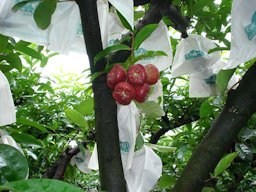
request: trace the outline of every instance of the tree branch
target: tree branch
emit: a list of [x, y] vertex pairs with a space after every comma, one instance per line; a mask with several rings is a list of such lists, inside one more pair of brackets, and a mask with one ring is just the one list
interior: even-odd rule
[[173, 192], [199, 192], [202, 188], [205, 180], [209, 178], [209, 174], [213, 171], [217, 164], [224, 154], [228, 152], [230, 146], [236, 139], [237, 135], [243, 126], [248, 120], [251, 116], [256, 110], [256, 102], [255, 98], [256, 92], [256, 63], [246, 72], [237, 89], [231, 92], [228, 96], [228, 98], [225, 106], [221, 113], [215, 121], [199, 146], [195, 151], [192, 156], [185, 168], [182, 174], [178, 180], [174, 188]]
[[153, 135], [152, 136], [149, 142], [153, 144], [156, 144], [160, 138], [162, 136], [167, 132], [170, 130], [174, 129], [186, 124], [191, 123], [200, 119], [199, 115], [188, 117], [190, 118], [186, 118], [183, 116], [175, 121], [174, 122], [170, 122], [169, 118], [167, 116], [167, 112], [166, 115], [162, 117], [162, 121], [166, 124], [167, 128], [163, 128], [159, 130]]
[[[97, 78], [92, 82], [92, 86], [94, 95], [94, 102], [96, 137], [99, 164], [100, 176], [101, 189], [111, 192], [126, 192], [126, 183], [124, 177], [121, 159], [120, 150], [118, 130], [117, 117], [117, 107], [115, 102], [112, 97], [112, 91], [107, 87], [106, 80], [106, 75], [104, 74]], [[100, 72], [104, 71], [107, 62], [103, 59], [98, 62], [94, 65], [94, 58], [99, 52], [103, 50], [102, 45], [99, 25], [97, 9], [96, 0], [76, 0], [80, 10], [83, 32], [87, 51], [90, 63], [91, 73]]]
[[148, 0], [134, 0], [134, 6], [144, 5], [149, 3], [152, 1]]
[[[78, 152], [79, 154], [80, 150], [78, 146], [74, 148], [71, 148], [73, 149], [68, 148], [60, 155], [58, 160], [55, 164], [51, 166], [43, 176], [45, 178], [52, 178], [62, 180], [64, 177], [65, 172], [68, 164], [74, 155], [75, 156]], [[86, 147], [95, 137], [95, 133], [91, 132], [90, 132], [88, 136], [87, 141], [82, 142], [82, 144], [86, 149]]]

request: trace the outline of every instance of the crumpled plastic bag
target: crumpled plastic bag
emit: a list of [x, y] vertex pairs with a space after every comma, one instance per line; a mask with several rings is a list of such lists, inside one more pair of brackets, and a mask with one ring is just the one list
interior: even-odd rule
[[187, 75], [202, 71], [206, 70], [205, 69], [210, 67], [216, 63], [220, 58], [220, 54], [218, 51], [210, 54], [208, 54], [208, 51], [216, 47], [216, 45], [209, 39], [199, 35], [190, 35], [186, 38], [181, 40], [177, 46], [172, 67], [172, 71], [171, 76], [173, 78], [183, 75]]
[[4, 74], [0, 71], [0, 126], [2, 126], [14, 123], [15, 121], [16, 123], [16, 113], [11, 92], [9, 83], [7, 79]]
[[91, 171], [92, 170], [88, 168], [89, 163], [91, 156], [91, 154], [89, 150], [85, 150], [83, 154], [83, 152], [80, 152], [74, 156], [72, 158], [70, 162], [70, 163], [72, 166], [76, 165], [79, 170], [84, 173], [90, 173]]
[[149, 192], [154, 186], [160, 177], [162, 172], [162, 162], [159, 156], [156, 155], [154, 151], [150, 148], [148, 146], [144, 145], [141, 149], [135, 152], [135, 156], [134, 157], [131, 169], [128, 170], [125, 174], [125, 178], [127, 183], [127, 187], [129, 192]]
[[228, 65], [227, 69], [230, 68], [234, 68], [238, 66], [238, 65], [248, 61], [256, 57], [256, 45], [255, 47], [256, 39], [256, 1], [246, 0], [240, 1], [242, 0], [233, 0], [232, 6], [231, 17], [232, 15], [231, 24], [231, 47]]
[[[0, 33], [4, 35], [16, 37], [22, 40], [32, 42], [41, 45], [47, 46], [47, 48], [53, 51], [66, 54], [71, 50], [79, 52], [86, 52], [81, 23], [79, 8], [76, 3], [71, 1], [58, 3], [56, 10], [53, 15], [50, 26], [46, 30], [42, 30], [38, 28], [34, 20], [33, 15], [36, 8], [39, 2], [31, 2], [27, 4], [20, 9], [16, 13], [11, 10], [14, 4], [23, 1], [21, 0], [1, 0], [0, 9]], [[100, 27], [101, 31], [103, 46], [107, 47], [107, 24], [108, 2], [107, 0], [98, 0], [97, 3]]]

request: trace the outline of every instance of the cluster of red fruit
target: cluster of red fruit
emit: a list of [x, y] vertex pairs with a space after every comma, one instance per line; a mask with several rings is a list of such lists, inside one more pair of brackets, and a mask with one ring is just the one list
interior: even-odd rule
[[158, 69], [153, 64], [149, 64], [144, 67], [143, 65], [139, 64], [135, 64], [130, 67], [126, 73], [126, 71], [120, 64], [116, 64], [110, 71], [107, 75], [107, 84], [109, 88], [114, 90], [112, 94], [113, 98], [119, 103], [124, 105], [128, 105], [133, 99], [140, 103], [143, 103], [147, 98], [147, 96], [150, 90], [150, 85], [156, 84], [158, 80], [160, 75]]

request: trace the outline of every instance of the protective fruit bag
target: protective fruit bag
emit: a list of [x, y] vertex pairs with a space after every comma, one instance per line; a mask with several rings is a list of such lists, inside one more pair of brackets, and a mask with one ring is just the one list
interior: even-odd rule
[[109, 0], [109, 1], [119, 12], [127, 21], [133, 30], [134, 26], [134, 1], [132, 0], [127, 0], [123, 1], [117, 0]]
[[135, 153], [133, 161], [131, 168], [125, 173], [125, 177], [127, 185], [127, 188], [129, 192], [147, 192], [151, 190], [154, 186], [160, 177], [162, 172], [162, 162], [159, 156], [155, 154], [153, 150], [147, 146], [145, 144], [142, 148], [135, 152]]
[[217, 96], [218, 94], [218, 92], [216, 84], [216, 80], [217, 74], [213, 73], [213, 71], [209, 69], [206, 69], [203, 71], [191, 74], [189, 78], [189, 96], [190, 98], [195, 97], [204, 97]]
[[232, 16], [231, 21], [231, 49], [229, 58], [228, 67], [226, 68], [234, 68], [238, 66], [238, 65], [248, 61], [256, 57], [256, 5], [256, 1], [246, 0], [233, 0], [231, 15]]
[[144, 54], [148, 51], [161, 51], [165, 52], [168, 56], [158, 56], [142, 59], [144, 60], [140, 60], [137, 62], [143, 64], [141, 65], [146, 65], [150, 63], [155, 65], [158, 69], [160, 71], [161, 71], [169, 67], [170, 67], [172, 59], [172, 49], [170, 39], [168, 35], [168, 29], [166, 25], [165, 25], [163, 21], [159, 21], [159, 25], [155, 31], [144, 41], [143, 42], [135, 52], [135, 56], [140, 56], [138, 55]]
[[85, 150], [82, 152], [80, 151], [79, 153], [72, 157], [71, 162], [70, 160], [70, 164], [73, 166], [76, 165], [76, 166], [81, 172], [86, 173], [90, 173], [91, 171], [92, 170], [88, 168], [88, 166], [91, 156], [91, 154], [89, 150]]
[[220, 53], [218, 52], [214, 52], [208, 55], [208, 51], [216, 47], [216, 45], [209, 39], [199, 35], [190, 35], [186, 38], [181, 40], [177, 46], [172, 67], [172, 71], [171, 75], [173, 79], [174, 78], [183, 75], [187, 75], [202, 71], [216, 63], [220, 58]]
[[[32, 42], [37, 44], [46, 46], [49, 49], [61, 53], [67, 53], [71, 50], [77, 51], [84, 52], [86, 51], [83, 39], [83, 34], [81, 24], [80, 14], [78, 6], [75, 2], [65, 2], [57, 3], [57, 6], [52, 18], [50, 26], [44, 30], [40, 29], [36, 24], [33, 16], [36, 8], [39, 3], [38, 1], [29, 3], [22, 7], [16, 12], [12, 12], [12, 7], [17, 3], [23, 0], [1, 0], [0, 7], [0, 32], [1, 34], [18, 38], [22, 40]], [[99, 9], [99, 15], [102, 20], [100, 20], [100, 24], [103, 41], [107, 45], [107, 35], [104, 30], [106, 25], [106, 18], [108, 10], [108, 2], [105, 0], [97, 1], [98, 11]]]
[[0, 126], [2, 126], [14, 123], [15, 121], [16, 123], [16, 114], [12, 96], [9, 83], [7, 79], [4, 74], [0, 71]]

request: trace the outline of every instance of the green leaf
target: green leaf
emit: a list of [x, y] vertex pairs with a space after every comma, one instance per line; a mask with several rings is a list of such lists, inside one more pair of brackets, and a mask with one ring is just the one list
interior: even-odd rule
[[214, 177], [216, 177], [225, 171], [231, 164], [234, 159], [238, 156], [238, 152], [234, 152], [232, 153], [231, 153], [223, 157], [219, 162], [216, 167], [214, 171]]
[[16, 68], [20, 73], [22, 70], [22, 62], [18, 55], [19, 54], [11, 53], [7, 55], [0, 55], [0, 61], [3, 61], [4, 60], [10, 65], [9, 68]]
[[226, 70], [221, 70], [217, 75], [216, 82], [217, 86], [221, 93], [222, 94], [224, 93], [226, 89], [230, 79], [234, 73], [236, 69], [230, 69]]
[[212, 106], [209, 102], [207, 98], [201, 105], [200, 108], [199, 112], [200, 114], [200, 118], [204, 118], [209, 116], [209, 114], [211, 114], [214, 107], [215, 106]]
[[150, 36], [153, 32], [159, 25], [157, 24], [150, 24], [148, 25], [147, 25], [140, 30], [136, 35], [134, 41], [134, 48], [135, 50], [138, 49], [142, 42]]
[[143, 59], [146, 59], [158, 56], [168, 56], [165, 52], [161, 51], [147, 51], [147, 53], [139, 55], [140, 56], [135, 57], [133, 61], [132, 60], [132, 64], [133, 64]]
[[208, 187], [204, 187], [201, 192], [215, 192], [214, 188]]
[[102, 51], [97, 54], [94, 58], [94, 64], [96, 64], [99, 60], [104, 58], [106, 56], [117, 51], [127, 51], [131, 50], [130, 47], [126, 46], [128, 45], [119, 44], [118, 45], [114, 45], [106, 48]]
[[142, 132], [139, 132], [136, 138], [135, 151], [136, 151], [142, 148], [144, 144], [144, 139], [141, 133]]
[[163, 175], [162, 175], [159, 181], [159, 187], [161, 190], [169, 188], [173, 186], [174, 186], [176, 180], [175, 178], [165, 174]]
[[25, 45], [22, 43], [18, 42], [15, 46], [15, 48], [16, 50], [26, 54], [30, 56], [39, 60], [42, 60], [42, 57], [40, 53], [29, 47], [27, 46], [29, 45]]
[[127, 21], [119, 11], [117, 11], [117, 14], [123, 26], [130, 31], [133, 31], [132, 27], [130, 25]]
[[49, 179], [31, 179], [27, 180], [23, 180], [11, 182], [6, 183], [3, 187], [7, 187], [10, 190], [20, 192], [83, 192], [83, 190], [76, 187], [65, 182], [59, 180]]
[[68, 110], [65, 110], [65, 113], [68, 118], [68, 120], [69, 118], [71, 122], [77, 125], [82, 128], [87, 129], [88, 129], [88, 125], [86, 120], [85, 119], [82, 114], [75, 110], [70, 109], [66, 109]]
[[49, 26], [51, 22], [51, 18], [53, 14], [55, 11], [57, 4], [57, 0], [43, 0], [36, 8], [34, 14], [34, 19], [36, 23], [39, 28], [44, 30], [45, 29]]
[[8, 40], [9, 38], [5, 36], [0, 34], [0, 51], [1, 51], [5, 49], [8, 43]]
[[162, 117], [165, 113], [164, 112], [160, 105], [153, 101], [147, 101], [143, 103], [136, 103], [137, 107], [145, 114], [146, 118], [153, 119]]
[[153, 149], [163, 153], [167, 153], [174, 152], [176, 149], [176, 147], [161, 146], [156, 144], [146, 143], [146, 145]]
[[10, 145], [0, 144], [0, 177], [2, 177], [8, 181], [14, 181], [18, 180], [25, 179], [28, 173], [29, 167], [28, 168], [28, 163], [26, 159], [22, 153], [18, 150]]
[[81, 104], [77, 105], [75, 109], [83, 115], [92, 115], [94, 111], [94, 102], [93, 97], [90, 97], [88, 98], [80, 103]]
[[37, 122], [36, 121], [32, 121], [23, 117], [19, 117], [18, 119], [17, 117], [17, 124], [26, 125], [36, 128], [41, 131], [43, 132], [47, 132], [47, 129], [43, 126]]
[[24, 133], [14, 133], [10, 135], [14, 138], [14, 140], [21, 144], [33, 147], [43, 147], [42, 142], [31, 135]]
[[202, 11], [204, 7], [208, 5], [209, 3], [209, 1], [205, 0], [198, 0], [194, 5], [190, 7], [190, 10], [193, 11], [193, 15], [194, 14], [199, 11]]
[[208, 52], [208, 54], [210, 54], [217, 51], [230, 50], [230, 48], [228, 47], [215, 47], [217, 48], [210, 49]]

